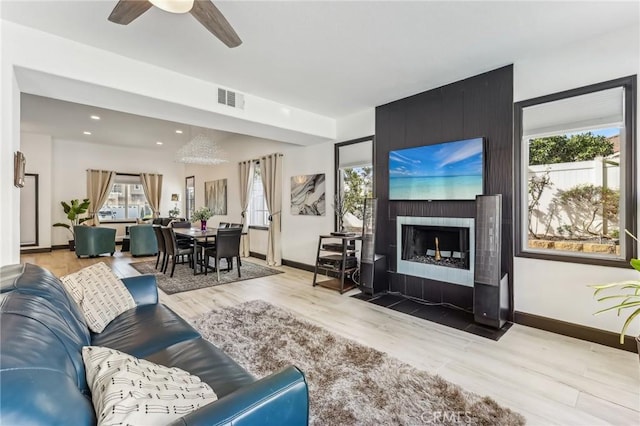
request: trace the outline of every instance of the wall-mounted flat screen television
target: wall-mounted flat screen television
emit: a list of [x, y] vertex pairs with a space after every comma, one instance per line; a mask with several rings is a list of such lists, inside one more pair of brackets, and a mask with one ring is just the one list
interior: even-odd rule
[[475, 200], [476, 195], [482, 195], [484, 187], [484, 138], [476, 138], [392, 151], [389, 154], [389, 200]]

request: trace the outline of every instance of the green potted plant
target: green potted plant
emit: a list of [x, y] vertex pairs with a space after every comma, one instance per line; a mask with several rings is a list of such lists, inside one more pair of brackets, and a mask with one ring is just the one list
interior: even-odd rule
[[[591, 287], [595, 289], [594, 293], [594, 297], [599, 296], [598, 302], [618, 302], [614, 305], [599, 311], [593, 315], [597, 315], [606, 312], [616, 310], [619, 317], [624, 312], [627, 316], [620, 333], [620, 343], [623, 344], [626, 331], [635, 318], [640, 317], [640, 280], [629, 280], [625, 281], [600, 285], [592, 285]], [[635, 270], [640, 272], [640, 260], [634, 258], [629, 262]], [[636, 340], [638, 347], [638, 352], [640, 356], [640, 336], [636, 336]], [[639, 240], [625, 229], [626, 233], [631, 236], [635, 241]]]
[[180, 209], [176, 206], [175, 207], [169, 210], [168, 213], [170, 218], [177, 218], [180, 213]]
[[91, 218], [81, 216], [86, 213], [89, 207], [90, 203], [89, 199], [84, 199], [81, 203], [77, 198], [68, 203], [62, 200], [61, 204], [65, 213], [69, 223], [63, 223], [59, 222], [52, 225], [55, 227], [64, 227], [72, 234], [72, 238], [69, 242], [69, 247], [72, 252], [75, 248], [75, 235], [73, 227], [82, 223]]
[[201, 223], [201, 230], [205, 231], [207, 227], [207, 220], [213, 216], [213, 212], [207, 207], [202, 207], [196, 210], [195, 210], [191, 217], [191, 221], [194, 222], [199, 220]]

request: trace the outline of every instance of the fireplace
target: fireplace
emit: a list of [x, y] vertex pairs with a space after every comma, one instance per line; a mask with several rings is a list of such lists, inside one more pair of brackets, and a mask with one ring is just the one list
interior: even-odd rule
[[473, 286], [474, 266], [474, 218], [411, 217], [398, 216], [397, 221], [397, 272], [410, 275], [467, 286]]

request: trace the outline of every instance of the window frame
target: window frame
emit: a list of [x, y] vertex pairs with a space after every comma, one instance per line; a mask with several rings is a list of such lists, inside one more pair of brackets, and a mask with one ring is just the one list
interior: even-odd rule
[[[131, 188], [138, 191], [143, 190], [142, 185], [142, 180], [138, 183], [127, 183], [114, 181], [110, 190], [111, 192], [116, 185], [123, 185], [125, 205], [124, 209], [125, 213], [125, 216], [127, 216], [129, 211], [129, 199], [131, 195]], [[127, 217], [120, 219], [106, 219], [100, 218], [100, 212], [108, 202], [108, 198], [104, 205], [100, 206], [100, 207], [96, 213], [101, 223], [135, 223], [139, 218], [137, 217], [133, 218]], [[137, 177], [141, 179], [140, 176], [139, 174], [127, 173], [120, 173], [116, 172], [116, 180], [118, 176]], [[145, 193], [145, 201], [148, 205], [148, 201]], [[135, 188], [137, 186], [140, 188]]]
[[525, 175], [523, 129], [522, 130], [523, 109], [540, 104], [587, 94], [613, 88], [622, 87], [625, 95], [624, 104], [625, 114], [624, 118], [625, 138], [621, 142], [621, 169], [625, 171], [620, 181], [624, 183], [624, 201], [623, 208], [620, 212], [621, 224], [633, 234], [637, 236], [637, 190], [636, 179], [637, 173], [636, 166], [636, 119], [637, 115], [636, 102], [637, 95], [636, 88], [637, 79], [636, 75], [616, 79], [538, 97], [514, 103], [514, 231], [515, 257], [530, 258], [575, 263], [628, 268], [630, 259], [637, 256], [637, 246], [634, 240], [620, 229], [620, 238], [624, 238], [625, 253], [623, 258], [614, 259], [576, 254], [569, 255], [562, 253], [532, 251], [523, 246], [528, 240], [523, 237], [523, 229], [527, 228], [527, 219], [524, 213], [522, 203], [528, 196], [528, 192], [523, 192]]
[[[185, 217], [187, 221], [190, 221], [191, 217], [195, 210], [195, 188], [196, 186], [195, 175], [185, 177], [185, 186], [184, 207]], [[192, 191], [189, 190], [192, 189]]]
[[[370, 141], [372, 146], [371, 160], [372, 175], [371, 188], [375, 198], [376, 191], [375, 156], [376, 151], [375, 136], [373, 135], [368, 136], [341, 142], [334, 144], [334, 195], [339, 194], [342, 189], [342, 181], [341, 170], [346, 167], [340, 167], [340, 148], [346, 146]], [[334, 214], [334, 230], [339, 231], [338, 227], [338, 219], [336, 214]], [[364, 167], [364, 165], [353, 166], [349, 168]]]
[[262, 176], [260, 173], [260, 186], [262, 189], [262, 197], [264, 209], [259, 209], [256, 211], [262, 212], [266, 212], [266, 218], [265, 223], [261, 224], [255, 224], [251, 223], [255, 206], [254, 203], [254, 192], [256, 185], [256, 172], [260, 167], [259, 161], [255, 161], [253, 169], [252, 183], [251, 190], [247, 212], [247, 223], [249, 228], [253, 229], [257, 229], [268, 230], [270, 225], [268, 218], [270, 214], [268, 207], [266, 203], [266, 198], [264, 195], [264, 185], [262, 181]]

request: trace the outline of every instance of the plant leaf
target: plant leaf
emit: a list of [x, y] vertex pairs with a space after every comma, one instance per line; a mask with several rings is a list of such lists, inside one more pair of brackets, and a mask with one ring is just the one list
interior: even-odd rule
[[630, 263], [635, 270], [640, 271], [640, 260], [633, 258], [635, 259], [631, 259]]
[[640, 308], [639, 308], [630, 315], [625, 322], [621, 331], [620, 336], [620, 343], [622, 344], [624, 343], [624, 339], [625, 333], [630, 324], [634, 318], [640, 315]]
[[56, 223], [51, 226], [56, 227], [63, 227], [69, 229], [71, 228], [69, 224], [61, 223]]
[[640, 301], [635, 301], [637, 302], [632, 302], [624, 304], [623, 303], [610, 307], [601, 310], [594, 313], [594, 315], [597, 315], [601, 313], [609, 311], [614, 310], [624, 309], [636, 306], [640, 306]]

